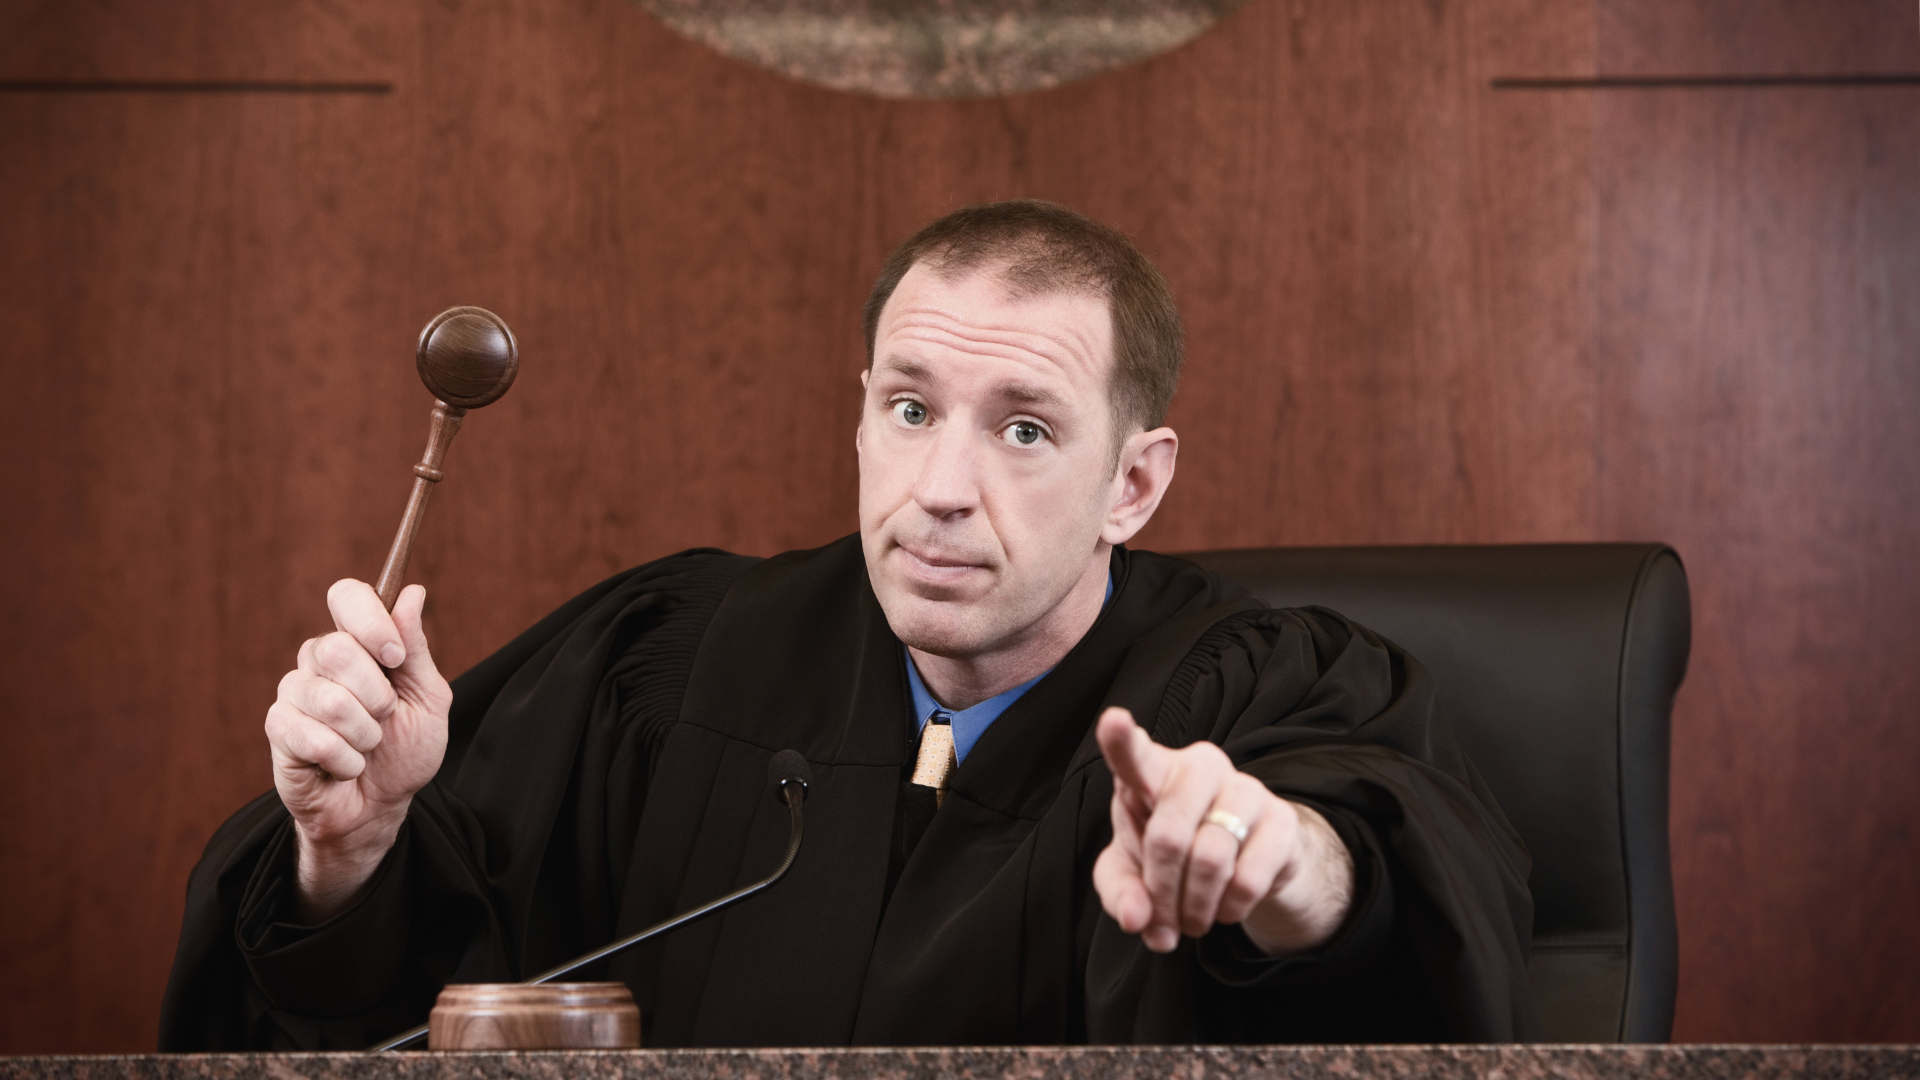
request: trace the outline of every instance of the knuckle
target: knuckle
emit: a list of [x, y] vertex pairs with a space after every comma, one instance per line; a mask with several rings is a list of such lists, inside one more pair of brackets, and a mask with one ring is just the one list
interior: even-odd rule
[[317, 723], [297, 707], [284, 703], [276, 703], [268, 712], [265, 727], [270, 741], [276, 741], [285, 746], [305, 729]]
[[1203, 851], [1197, 851], [1190, 862], [1189, 875], [1203, 882], [1211, 884], [1227, 877], [1232, 872], [1233, 860], [1220, 851], [1209, 848]]
[[316, 659], [324, 671], [334, 672], [345, 670], [365, 651], [352, 636], [344, 632], [337, 631], [318, 639], [315, 648]]
[[1224, 774], [1231, 770], [1220, 751], [1210, 743], [1200, 742], [1183, 749], [1171, 775], [1172, 782], [1167, 786], [1169, 791], [1183, 790], [1197, 797], [1203, 793], [1219, 790]]
[[1186, 854], [1187, 846], [1185, 839], [1175, 835], [1165, 828], [1154, 826], [1150, 826], [1145, 837], [1144, 849], [1151, 860], [1158, 862], [1176, 862]]
[[1227, 783], [1235, 795], [1251, 804], [1256, 803], [1265, 798], [1272, 797], [1264, 783], [1252, 776], [1234, 769]]
[[282, 732], [283, 738], [282, 745], [288, 754], [299, 760], [306, 761], [319, 761], [321, 745], [311, 725], [290, 725]]
[[371, 700], [361, 702], [371, 715], [381, 719], [388, 716], [399, 703], [399, 697], [389, 681], [382, 680], [377, 683], [373, 689]]
[[344, 721], [352, 718], [358, 709], [357, 699], [348, 691], [337, 683], [323, 682], [316, 686], [312, 692], [314, 703], [319, 717], [330, 722]]
[[1201, 739], [1185, 749], [1193, 765], [1209, 774], [1217, 774], [1231, 769], [1231, 763], [1224, 751], [1218, 745]]

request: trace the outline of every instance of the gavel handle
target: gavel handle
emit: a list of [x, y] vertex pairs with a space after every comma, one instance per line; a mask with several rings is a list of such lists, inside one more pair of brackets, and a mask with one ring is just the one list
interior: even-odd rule
[[441, 466], [451, 442], [461, 425], [466, 409], [437, 400], [432, 415], [429, 440], [423, 459], [412, 468], [416, 478], [400, 525], [375, 587], [383, 606], [391, 611], [402, 588], [404, 575], [414, 540], [425, 514], [427, 503], [433, 488], [444, 476]]

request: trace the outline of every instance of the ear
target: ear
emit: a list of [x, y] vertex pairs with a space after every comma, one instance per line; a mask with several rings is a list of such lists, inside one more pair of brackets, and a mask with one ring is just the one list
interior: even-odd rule
[[869, 383], [871, 369], [863, 369], [860, 374], [860, 380], [863, 390], [863, 405], [860, 411], [861, 420], [856, 424], [856, 454], [862, 450], [862, 438], [864, 426], [864, 419], [866, 411], [864, 404], [864, 395]]
[[1123, 444], [1114, 479], [1114, 494], [1101, 535], [1104, 544], [1117, 545], [1131, 539], [1150, 520], [1174, 477], [1179, 437], [1171, 428], [1162, 427], [1134, 434]]

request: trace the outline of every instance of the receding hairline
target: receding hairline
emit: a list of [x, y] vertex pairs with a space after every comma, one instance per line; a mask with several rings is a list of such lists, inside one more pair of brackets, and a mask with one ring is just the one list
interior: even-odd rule
[[[1004, 257], [941, 261], [917, 258], [899, 278], [902, 284], [917, 267], [925, 266], [945, 283], [952, 284], [982, 276], [1002, 288], [1006, 299], [1015, 302], [1054, 296], [1077, 296], [1098, 301], [1106, 321], [1104, 355], [1094, 358], [1103, 365], [1102, 377], [1108, 400], [1115, 452], [1129, 433], [1124, 431], [1125, 419], [1112, 391], [1119, 372], [1119, 357], [1111, 290], [1101, 287], [1098, 281], [1064, 282], [1052, 278], [1024, 286], [1006, 271], [1018, 265], [1016, 258]], [[1049, 390], [1016, 380], [995, 385], [995, 394], [1012, 401], [1061, 406], [1066, 400]], [[896, 283], [876, 321], [876, 338], [867, 362], [869, 373], [881, 367], [879, 328], [900, 292]], [[925, 364], [889, 354], [884, 365], [911, 377], [926, 378], [931, 374]]]
[[[938, 252], [929, 252], [914, 260], [901, 275], [900, 284], [916, 269], [923, 266], [945, 283], [954, 284], [976, 277], [984, 277], [1002, 288], [1004, 300], [1018, 302], [1056, 296], [1076, 296], [1099, 301], [1106, 320], [1108, 378], [1112, 377], [1118, 365], [1118, 346], [1111, 290], [1092, 277], [1078, 282], [1052, 280], [1021, 282], [1014, 272], [1018, 261], [1012, 257], [975, 258], [960, 260], [938, 260]], [[896, 282], [876, 318], [873, 347], [868, 356], [868, 369], [873, 371], [878, 359], [879, 327], [900, 293]]]

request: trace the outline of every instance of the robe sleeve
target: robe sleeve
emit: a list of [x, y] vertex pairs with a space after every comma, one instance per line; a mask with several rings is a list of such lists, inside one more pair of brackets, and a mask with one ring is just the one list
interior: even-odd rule
[[1193, 1039], [1232, 1042], [1512, 1041], [1539, 1037], [1539, 1023], [1524, 971], [1533, 915], [1525, 847], [1437, 713], [1435, 680], [1414, 658], [1374, 633], [1325, 608], [1270, 610], [1242, 600], [1175, 621], [1137, 644], [1108, 700], [1128, 707], [1158, 742], [1177, 747], [1204, 739], [1220, 744], [1237, 766], [1285, 797], [1314, 807], [1329, 819], [1355, 859], [1355, 898], [1347, 918], [1327, 945], [1307, 954], [1273, 960], [1260, 953], [1237, 927], [1221, 927], [1161, 960], [1109, 924], [1097, 929], [1089, 961], [1089, 1029], [1097, 1041], [1167, 1041], [1175, 991], [1196, 1003], [1184, 1022]]
[[398, 840], [357, 902], [319, 926], [302, 926], [291, 918], [292, 825], [273, 791], [253, 801], [217, 831], [190, 877], [183, 930], [162, 1008], [160, 1047], [164, 1051], [353, 1049], [364, 1047], [423, 1021], [440, 986], [452, 981], [517, 981], [611, 937], [617, 884], [625, 878], [656, 740], [676, 716], [699, 641], [726, 590], [754, 559], [696, 550], [624, 572], [578, 596], [455, 681], [447, 754], [435, 779], [416, 795]]

